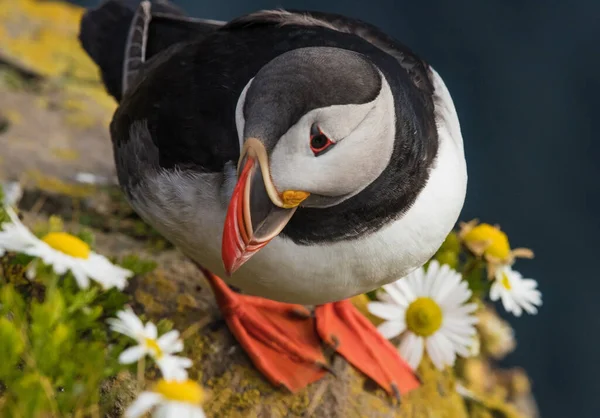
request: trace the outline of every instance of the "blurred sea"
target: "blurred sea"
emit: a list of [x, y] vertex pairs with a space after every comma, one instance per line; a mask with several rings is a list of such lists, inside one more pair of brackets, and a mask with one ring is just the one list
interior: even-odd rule
[[[224, 20], [259, 9], [278, 7], [330, 11], [357, 17], [375, 24], [408, 45], [433, 65], [444, 78], [452, 94], [460, 116], [469, 167], [470, 181], [462, 221], [477, 217], [484, 221], [501, 224], [515, 246], [531, 247], [537, 253], [534, 261], [518, 261], [516, 269], [539, 281], [545, 303], [538, 315], [517, 319], [505, 316], [514, 324], [519, 348], [505, 360], [507, 364], [524, 366], [530, 375], [543, 418], [599, 418], [600, 410], [596, 397], [600, 394], [600, 362], [597, 358], [600, 341], [600, 269], [596, 264], [600, 250], [600, 138], [592, 123], [600, 109], [600, 57], [598, 45], [600, 38], [600, 4], [597, 0], [561, 1], [531, 1], [503, 0], [476, 1], [334, 0], [234, 0], [215, 2], [175, 0], [193, 16]], [[97, 0], [74, 1], [85, 6], [97, 5]]]

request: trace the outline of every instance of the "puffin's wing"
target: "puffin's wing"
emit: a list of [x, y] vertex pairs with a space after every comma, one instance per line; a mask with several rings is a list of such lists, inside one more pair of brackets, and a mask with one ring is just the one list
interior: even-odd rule
[[151, 3], [145, 0], [140, 3], [137, 9], [130, 24], [129, 31], [125, 46], [125, 54], [123, 67], [121, 93], [124, 94], [140, 72], [142, 65], [146, 61], [149, 25], [152, 19], [151, 10]]
[[278, 9], [276, 10], [264, 10], [249, 14], [233, 20], [222, 28], [234, 30], [251, 26], [266, 25], [284, 26], [288, 25], [309, 26], [316, 26], [340, 32], [352, 34], [361, 38], [395, 58], [402, 68], [406, 70], [415, 86], [430, 96], [434, 89], [429, 73], [429, 65], [421, 59], [409, 48], [385, 33], [375, 26], [366, 22], [336, 14], [312, 11], [284, 10]]
[[189, 18], [177, 7], [166, 1], [155, 2], [128, 0], [105, 0], [97, 8], [88, 10], [81, 20], [79, 38], [83, 47], [100, 68], [103, 80], [108, 92], [119, 102], [123, 92], [135, 78], [144, 62], [176, 43], [204, 37], [223, 26], [224, 22], [212, 20]]

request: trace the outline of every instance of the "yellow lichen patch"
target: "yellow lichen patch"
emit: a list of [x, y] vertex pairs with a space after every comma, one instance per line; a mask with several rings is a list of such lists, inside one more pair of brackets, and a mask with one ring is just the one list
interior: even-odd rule
[[478, 392], [484, 392], [488, 384], [488, 380], [491, 375], [491, 371], [489, 363], [482, 358], [469, 358], [464, 360], [460, 365], [459, 370], [459, 374], [469, 388]]
[[148, 274], [142, 279], [142, 284], [145, 286], [153, 286], [156, 288], [157, 294], [173, 294], [177, 292], [177, 287], [175, 283], [171, 280], [165, 276], [165, 271], [159, 268]]
[[141, 289], [137, 289], [135, 292], [135, 299], [141, 303], [144, 307], [145, 312], [149, 314], [163, 314], [166, 309], [163, 305], [156, 301], [156, 299], [154, 295]]
[[105, 124], [110, 121], [111, 117], [117, 106], [116, 101], [106, 93], [104, 87], [99, 84], [83, 84], [71, 83], [66, 86], [64, 90], [68, 98], [65, 101], [69, 109], [73, 111], [76, 114], [89, 111], [90, 106], [83, 100], [90, 100], [99, 107], [99, 111], [103, 114]]
[[468, 416], [463, 402], [460, 396], [455, 390], [456, 382], [453, 372], [449, 368], [444, 371], [439, 371], [426, 355], [418, 368], [419, 375], [423, 383], [421, 387], [411, 392], [405, 396], [402, 404], [401, 417], [416, 417], [465, 418]]
[[100, 117], [101, 122], [105, 124], [110, 120], [110, 116], [116, 107], [115, 101], [106, 93], [99, 76], [99, 71], [96, 65], [82, 48], [78, 39], [79, 26], [84, 9], [64, 2], [28, 0], [0, 0], [0, 55], [3, 59], [20, 67], [27, 71], [45, 78], [59, 80], [68, 98], [65, 101], [68, 108], [73, 111], [66, 122], [79, 127], [90, 127], [92, 117], [84, 118], [83, 114], [90, 111], [90, 106], [79, 105], [77, 109], [72, 109], [72, 101], [82, 101], [81, 97], [87, 98], [89, 102], [99, 105], [103, 113]]
[[60, 159], [66, 161], [72, 161], [76, 160], [80, 157], [79, 156], [78, 152], [72, 149], [62, 148], [55, 148], [51, 150], [52, 154], [59, 158]]
[[22, 123], [23, 118], [21, 113], [15, 110], [9, 109], [4, 111], [3, 112], [4, 116], [13, 124], [18, 124]]
[[62, 75], [74, 68], [84, 69], [88, 78], [97, 79], [97, 70], [94, 72], [94, 64], [80, 47], [77, 35], [80, 20], [83, 13], [82, 8], [61, 2], [26, 0], [1, 0], [0, 5], [0, 25], [3, 29], [0, 41], [2, 48], [2, 53], [12, 59], [20, 62], [31, 71], [40, 75], [53, 77]]
[[85, 129], [93, 127], [97, 123], [97, 119], [92, 116], [88, 114], [78, 114], [74, 115], [69, 113], [65, 119], [66, 123], [70, 126], [81, 129]]
[[470, 415], [471, 418], [493, 418], [497, 417], [508, 418], [527, 418], [516, 407], [507, 400], [507, 390], [501, 386], [495, 386], [485, 391], [476, 391], [469, 387], [464, 389], [465, 395], [465, 403], [469, 405]]
[[294, 395], [284, 390], [277, 389], [269, 384], [252, 368], [236, 364], [220, 376], [209, 380], [206, 385], [212, 389], [212, 398], [204, 405], [208, 416], [239, 417], [256, 417], [262, 415], [271, 417], [300, 416], [305, 413], [310, 401], [308, 394], [308, 388]]
[[29, 171], [26, 175], [27, 179], [31, 180], [39, 189], [52, 193], [61, 194], [76, 198], [90, 197], [94, 193], [95, 189], [93, 186], [89, 185], [69, 184], [57, 178], [48, 176], [36, 171]]
[[182, 312], [191, 309], [195, 309], [199, 307], [197, 300], [192, 296], [188, 294], [181, 294], [177, 296], [177, 310], [178, 312]]
[[190, 378], [202, 379], [203, 373], [200, 367], [204, 358], [207, 347], [211, 347], [211, 339], [197, 332], [189, 336], [188, 327], [182, 326], [182, 338], [184, 339], [186, 350], [185, 355], [189, 358], [193, 359], [194, 365], [189, 371]]

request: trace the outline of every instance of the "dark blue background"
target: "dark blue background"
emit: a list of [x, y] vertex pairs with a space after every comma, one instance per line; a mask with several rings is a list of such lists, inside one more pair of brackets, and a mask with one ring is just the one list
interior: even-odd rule
[[[598, 273], [600, 218], [600, 139], [592, 124], [600, 109], [600, 2], [596, 0], [567, 1], [479, 0], [468, 1], [342, 0], [295, 0], [274, 2], [263, 0], [224, 0], [219, 2], [175, 0], [191, 14], [201, 17], [224, 20], [258, 9], [280, 7], [320, 10], [341, 13], [374, 23], [411, 47], [438, 70], [450, 89], [459, 113], [466, 148], [470, 179], [467, 200], [461, 219], [476, 217], [491, 223], [499, 223], [508, 234], [513, 245], [530, 247], [536, 251], [536, 260], [518, 262], [515, 268], [539, 281], [545, 303], [538, 315], [511, 320], [517, 332], [518, 348], [507, 360], [507, 364], [524, 365], [533, 379], [534, 391], [544, 418], [599, 418], [600, 410], [595, 398], [600, 396], [599, 303], [600, 277]], [[79, 0], [79, 4], [96, 6], [97, 0]]]

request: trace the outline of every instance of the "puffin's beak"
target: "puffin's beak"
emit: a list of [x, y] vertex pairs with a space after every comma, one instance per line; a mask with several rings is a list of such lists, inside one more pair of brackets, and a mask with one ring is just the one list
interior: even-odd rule
[[250, 138], [246, 141], [242, 150], [238, 167], [238, 181], [234, 189], [225, 220], [222, 245], [222, 257], [226, 273], [230, 275], [281, 232], [291, 218], [300, 203], [310, 195], [306, 192], [287, 190], [280, 195], [273, 185], [270, 174], [266, 150], [260, 141], [254, 138]]

